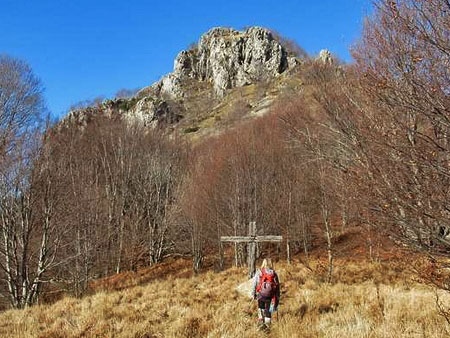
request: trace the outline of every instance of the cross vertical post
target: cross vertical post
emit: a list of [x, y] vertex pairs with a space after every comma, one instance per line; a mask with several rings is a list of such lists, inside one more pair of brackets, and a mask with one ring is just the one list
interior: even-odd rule
[[256, 270], [256, 240], [256, 221], [255, 223], [254, 221], [249, 223], [249, 237], [254, 239], [251, 241], [249, 241], [248, 246], [248, 274], [249, 278], [252, 278]]
[[248, 236], [221, 236], [221, 242], [243, 243], [247, 243], [248, 273], [249, 278], [252, 278], [256, 270], [256, 243], [261, 242], [275, 242], [280, 243], [282, 240], [282, 236], [274, 235], [257, 236], [256, 222], [249, 222]]

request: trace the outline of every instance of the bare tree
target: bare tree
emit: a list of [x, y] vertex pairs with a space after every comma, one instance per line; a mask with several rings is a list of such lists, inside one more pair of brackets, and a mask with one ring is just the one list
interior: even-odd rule
[[447, 165], [449, 148], [448, 138], [450, 110], [448, 86], [450, 75], [450, 39], [448, 33], [450, 26], [448, 18], [449, 5], [447, 1], [438, 0], [426, 1], [405, 0], [403, 1], [379, 1], [376, 5], [376, 12], [372, 19], [367, 22], [361, 42], [353, 52], [358, 64], [358, 71], [364, 95], [372, 101], [372, 106], [362, 104], [367, 114], [365, 119], [373, 128], [372, 135], [377, 141], [372, 147], [372, 152], [384, 152], [383, 158], [371, 156], [371, 167], [379, 182], [378, 207], [379, 213], [396, 226], [395, 233], [399, 239], [418, 248], [429, 250], [438, 243], [437, 247], [450, 245], [439, 236], [437, 229], [448, 226], [448, 193], [437, 187], [449, 185]]
[[29, 66], [25, 62], [6, 55], [0, 55], [0, 148], [2, 156], [9, 151], [14, 144], [15, 137], [23, 135], [30, 128], [35, 128], [40, 119], [45, 111], [43, 96], [43, 88], [40, 81], [34, 74]]
[[[302, 193], [309, 188], [304, 180], [303, 172], [298, 170], [297, 154], [284, 141], [284, 130], [279, 126], [280, 120], [276, 114], [248, 122], [227, 133], [198, 146], [186, 185], [183, 191], [187, 192], [185, 200], [180, 202], [181, 207], [191, 226], [190, 231], [194, 239], [193, 251], [207, 249], [206, 245], [215, 247], [222, 253], [220, 236], [227, 235], [242, 236], [248, 234], [248, 224], [254, 221], [257, 225], [257, 235], [282, 234], [286, 240], [286, 257], [290, 255], [292, 246], [297, 248], [308, 242], [309, 234], [307, 222], [309, 215], [301, 213], [304, 217], [299, 217], [299, 211], [308, 209], [308, 196]], [[245, 243], [234, 243], [234, 264], [239, 266], [246, 263]], [[259, 244], [259, 253], [269, 250], [280, 252], [279, 248], [272, 249], [273, 244]], [[198, 252], [198, 258], [203, 256]]]
[[367, 20], [362, 39], [353, 52], [357, 64], [348, 66], [313, 64], [311, 68], [305, 67], [304, 75], [306, 82], [313, 87], [313, 97], [317, 105], [306, 114], [306, 123], [298, 124], [297, 120], [291, 130], [302, 138], [314, 127], [320, 133], [316, 139], [320, 139], [321, 156], [342, 174], [358, 200], [368, 225], [379, 225], [378, 230], [388, 231], [390, 235], [414, 248], [434, 252], [447, 248], [450, 243], [445, 238], [449, 220], [448, 191], [439, 187], [448, 186], [449, 118], [450, 109], [448, 96], [450, 43], [449, 35], [448, 2], [439, 0], [425, 1], [405, 0], [401, 1], [379, 1], [375, 3], [375, 11], [373, 17]]
[[8, 56], [0, 56], [0, 202], [1, 208], [0, 217], [0, 231], [1, 235], [0, 254], [1, 279], [6, 289], [1, 290], [2, 295], [7, 297], [12, 307], [21, 308], [35, 303], [40, 293], [45, 274], [53, 263], [58, 241], [51, 241], [54, 224], [52, 220], [53, 206], [51, 197], [54, 186], [54, 177], [48, 169], [42, 145], [42, 133], [40, 129], [40, 122], [45, 110], [42, 94], [43, 90], [40, 82], [26, 63]]
[[103, 198], [104, 193], [103, 182], [96, 152], [94, 146], [94, 139], [88, 129], [83, 132], [76, 128], [70, 128], [61, 133], [56, 130], [49, 132], [47, 136], [47, 142], [52, 154], [51, 159], [54, 170], [60, 173], [59, 177], [60, 187], [55, 195], [59, 202], [55, 211], [58, 216], [59, 226], [67, 230], [62, 241], [62, 248], [59, 252], [57, 259], [66, 264], [59, 264], [56, 269], [52, 269], [52, 280], [58, 288], [80, 297], [85, 292], [90, 280], [99, 276], [103, 273], [105, 268], [111, 266], [106, 257], [111, 254], [104, 249], [106, 237], [103, 225], [106, 221]]
[[16, 152], [10, 166], [3, 166], [1, 172], [1, 189], [2, 197], [0, 201], [1, 210], [0, 231], [2, 238], [0, 245], [2, 278], [6, 285], [6, 292], [13, 307], [22, 308], [33, 304], [37, 301], [44, 283], [50, 279], [48, 273], [51, 268], [60, 263], [55, 260], [61, 239], [61, 230], [57, 226], [57, 221], [55, 214], [57, 200], [54, 196], [58, 186], [58, 173], [53, 171], [45, 148], [40, 145], [40, 133], [32, 135], [27, 135], [28, 141], [16, 142]]

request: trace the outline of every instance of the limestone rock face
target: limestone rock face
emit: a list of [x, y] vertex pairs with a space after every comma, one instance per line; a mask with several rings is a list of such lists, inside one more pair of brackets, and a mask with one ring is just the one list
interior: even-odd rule
[[161, 93], [177, 98], [183, 97], [183, 80], [187, 78], [212, 82], [216, 95], [223, 96], [226, 90], [230, 88], [239, 87], [279, 75], [289, 68], [295, 61], [288, 57], [287, 53], [280, 43], [275, 39], [269, 30], [258, 27], [252, 27], [243, 32], [228, 28], [219, 28], [212, 29], [202, 36], [196, 48], [180, 52], [175, 61], [173, 73], [166, 76], [153, 86]]
[[125, 113], [126, 119], [130, 122], [137, 122], [145, 126], [155, 126], [159, 123], [166, 123], [170, 124], [175, 123], [179, 121], [182, 115], [175, 113], [176, 109], [171, 109], [170, 104], [166, 101], [153, 97], [149, 96], [142, 99], [138, 101], [134, 107]]

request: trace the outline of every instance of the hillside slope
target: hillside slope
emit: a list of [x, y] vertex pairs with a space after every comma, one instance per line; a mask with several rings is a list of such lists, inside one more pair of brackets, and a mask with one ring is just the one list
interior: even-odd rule
[[[51, 305], [42, 305], [22, 310], [12, 310], [0, 314], [0, 336], [5, 337], [237, 337], [256, 337], [261, 335], [256, 324], [256, 303], [236, 292], [236, 287], [246, 280], [246, 269], [231, 267], [222, 272], [209, 271], [192, 276], [190, 260], [176, 259], [148, 269], [123, 274], [97, 281], [93, 286], [97, 293], [82, 299], [66, 298]], [[281, 260], [275, 264], [282, 283], [281, 304], [268, 337], [410, 337], [414, 336], [447, 337], [450, 333], [450, 329], [436, 307], [435, 298], [438, 294], [442, 303], [448, 306], [450, 302], [449, 294], [436, 293], [433, 289], [415, 281], [409, 261], [409, 253], [402, 252], [389, 246], [379, 250], [379, 262], [369, 262], [363, 247], [345, 237], [336, 247], [341, 251], [353, 245], [361, 255], [347, 256], [337, 260], [334, 272], [335, 284], [324, 283], [324, 252], [317, 250], [312, 252], [307, 265], [296, 258], [290, 266]]]
[[[66, 298], [53, 305], [39, 306], [20, 311], [9, 311], [0, 315], [0, 336], [5, 337], [221, 337], [255, 337], [260, 335], [256, 323], [256, 307], [255, 303], [233, 291], [237, 285], [245, 280], [245, 270], [232, 268], [220, 273], [209, 272], [192, 277], [182, 277], [174, 279], [159, 279], [143, 285], [112, 292], [101, 292], [83, 299]], [[320, 282], [316, 273], [310, 273], [296, 261], [291, 267], [279, 262], [278, 269], [283, 285], [283, 294], [279, 312], [275, 315], [270, 337], [383, 337], [410, 337], [416, 335], [447, 338], [450, 333], [443, 317], [439, 316], [435, 304], [433, 290], [408, 280], [406, 276], [397, 276], [384, 265], [370, 264], [359, 266], [354, 263], [339, 267], [339, 273], [353, 276], [363, 274], [368, 278], [365, 282], [327, 284]], [[387, 284], [377, 282], [387, 280], [387, 274], [396, 281]], [[449, 295], [441, 295], [442, 299], [449, 303]]]
[[216, 132], [227, 127], [237, 119], [254, 116], [258, 116], [267, 112], [275, 100], [287, 91], [299, 91], [303, 82], [295, 75], [306, 56], [298, 51], [294, 54], [282, 39], [267, 29], [259, 27], [251, 27], [242, 32], [228, 28], [217, 27], [210, 30], [201, 37], [198, 43], [179, 53], [174, 62], [174, 71], [164, 76], [157, 82], [139, 91], [133, 98], [114, 98], [93, 106], [72, 110], [62, 122], [63, 125], [84, 125], [97, 116], [107, 116], [113, 119], [122, 119], [132, 123], [138, 123], [151, 128], [160, 127], [167, 127], [178, 130], [184, 134], [202, 135]]

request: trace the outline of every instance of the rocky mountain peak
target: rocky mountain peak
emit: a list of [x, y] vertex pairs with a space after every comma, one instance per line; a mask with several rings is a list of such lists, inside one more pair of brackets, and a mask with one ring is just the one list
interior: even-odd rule
[[173, 98], [179, 98], [184, 96], [183, 84], [187, 78], [210, 82], [213, 86], [216, 95], [223, 96], [227, 89], [239, 87], [279, 75], [296, 64], [296, 59], [290, 56], [280, 42], [276, 40], [271, 32], [267, 29], [259, 27], [250, 27], [244, 31], [240, 31], [229, 28], [217, 27], [211, 29], [201, 37], [196, 47], [181, 51], [176, 58], [174, 65], [174, 71], [166, 76], [153, 86], [159, 93], [168, 95]]

